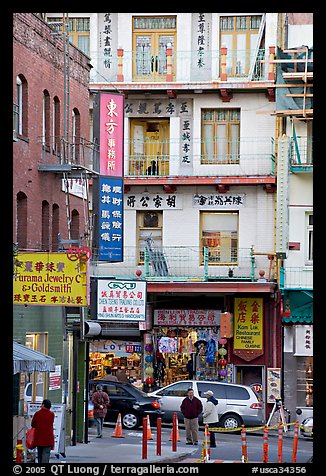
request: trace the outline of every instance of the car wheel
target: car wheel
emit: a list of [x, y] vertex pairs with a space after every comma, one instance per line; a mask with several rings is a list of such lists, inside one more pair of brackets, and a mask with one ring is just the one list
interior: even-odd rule
[[221, 418], [220, 423], [221, 427], [226, 429], [239, 428], [241, 427], [242, 423], [242, 422], [241, 418], [236, 415], [232, 414], [230, 414]]
[[130, 412], [126, 413], [122, 416], [122, 427], [129, 430], [137, 428], [139, 425], [139, 420], [138, 416], [134, 413]]

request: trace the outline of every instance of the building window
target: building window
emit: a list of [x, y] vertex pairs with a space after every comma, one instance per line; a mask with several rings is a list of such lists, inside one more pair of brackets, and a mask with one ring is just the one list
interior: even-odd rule
[[201, 233], [200, 237], [202, 254], [201, 259], [201, 265], [204, 261], [204, 257], [203, 252], [205, 246], [208, 250], [208, 264], [228, 265], [237, 263], [238, 257], [238, 213], [236, 212], [231, 213], [207, 212], [202, 212], [200, 217], [201, 219]]
[[[90, 56], [90, 18], [86, 17], [79, 18], [68, 18], [68, 26], [69, 40], [73, 45], [77, 47], [87, 55]], [[62, 17], [52, 17], [47, 19], [48, 23], [51, 24], [55, 31], [62, 31], [64, 30]]]
[[53, 204], [52, 211], [52, 251], [58, 251], [59, 247], [59, 207], [57, 204]]
[[312, 213], [308, 213], [306, 218], [307, 222], [307, 264], [310, 265], [313, 263], [313, 215]]
[[27, 249], [27, 196], [22, 192], [17, 193], [17, 219], [16, 217], [17, 223], [17, 228], [16, 232], [18, 247], [20, 249]]
[[168, 46], [172, 48], [172, 74], [175, 78], [175, 60], [174, 56], [176, 29], [176, 17], [133, 17], [133, 51], [135, 60], [133, 64], [133, 79], [145, 81], [165, 81], [167, 72], [167, 62], [166, 49]]
[[42, 251], [49, 251], [49, 204], [47, 201], [43, 201], [42, 204], [42, 247], [41, 245]]
[[247, 76], [249, 73], [251, 65], [255, 58], [256, 51], [259, 33], [262, 18], [259, 14], [254, 16], [222, 16], [220, 19], [220, 47], [227, 47], [227, 62], [226, 67], [228, 76], [235, 77]]
[[202, 141], [201, 164], [235, 164], [239, 163], [240, 140], [240, 109], [202, 109]]
[[79, 232], [79, 225], [80, 227], [79, 218], [79, 212], [75, 209], [73, 209], [71, 215], [71, 239], [74, 240], [78, 241], [80, 239]]
[[72, 161], [75, 163], [79, 163], [80, 155], [80, 139], [81, 141], [80, 134], [80, 114], [77, 108], [74, 108], [72, 112]]
[[307, 357], [297, 357], [297, 406], [302, 407], [313, 407], [313, 359], [312, 355]]
[[50, 147], [50, 96], [48, 91], [44, 89], [43, 94], [43, 130], [42, 134], [43, 140], [43, 146], [47, 149], [51, 148]]
[[61, 151], [61, 147], [60, 126], [60, 101], [59, 99], [56, 95], [53, 100], [53, 153], [56, 155], [60, 155]]
[[138, 255], [138, 265], [144, 264], [145, 258], [145, 250], [146, 240], [150, 241], [149, 245], [153, 248], [162, 248], [162, 231], [163, 213], [156, 211], [148, 211], [146, 212], [137, 212], [138, 248], [137, 257]]
[[[48, 372], [36, 372], [28, 373], [28, 379], [25, 384], [32, 383], [32, 389], [29, 393], [31, 394], [31, 401], [35, 402], [36, 401], [41, 403], [47, 395], [48, 381]], [[26, 336], [26, 342], [25, 346], [33, 350], [39, 351], [48, 356], [48, 333], [27, 333]]]
[[129, 175], [156, 175], [165, 176], [169, 175], [169, 132], [170, 134], [169, 120], [147, 120], [131, 120], [130, 125], [130, 138]]
[[19, 75], [16, 79], [17, 91], [17, 95], [16, 102], [14, 105], [14, 123], [13, 128], [16, 133], [23, 136], [27, 137], [28, 135], [28, 83], [23, 75]]

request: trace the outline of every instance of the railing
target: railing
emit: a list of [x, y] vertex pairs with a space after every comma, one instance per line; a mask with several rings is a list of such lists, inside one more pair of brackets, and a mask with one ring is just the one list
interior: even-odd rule
[[162, 141], [151, 141], [145, 140], [136, 146], [143, 152], [137, 154], [133, 153], [135, 146], [135, 141], [125, 141], [125, 151], [130, 151], [125, 174], [129, 176], [139, 176], [154, 175], [158, 176], [189, 175], [254, 175], [274, 175], [275, 156], [274, 151], [274, 140], [270, 138], [242, 138], [234, 141], [218, 140], [206, 140], [194, 139], [188, 141], [189, 151], [188, 156], [189, 160], [188, 164], [182, 163], [182, 149], [183, 143], [182, 138], [180, 140], [174, 139]]
[[91, 262], [90, 267], [90, 274], [96, 276], [115, 277], [121, 279], [135, 279], [137, 269], [142, 272], [141, 279], [145, 279], [159, 281], [200, 281], [239, 280], [254, 281], [262, 278], [258, 271], [263, 270], [270, 281], [274, 281], [274, 274], [269, 271], [270, 263], [266, 256], [253, 256], [251, 248], [239, 248], [237, 254], [237, 260], [218, 264], [209, 262], [209, 257], [207, 251], [198, 246], [168, 246], [160, 249], [156, 248], [156, 255], [145, 252], [145, 258], [143, 263], [139, 264], [139, 253], [135, 246], [124, 246], [124, 261], [120, 263], [115, 263]]
[[280, 269], [280, 289], [308, 289], [313, 290], [313, 266], [312, 266], [294, 267], [286, 267]]
[[156, 54], [149, 50], [129, 51], [119, 48], [111, 53], [110, 57], [103, 55], [99, 56], [98, 51], [92, 51], [90, 55], [95, 67], [90, 73], [91, 82], [103, 82], [103, 80], [110, 82], [208, 82], [219, 80], [242, 81], [265, 81], [267, 77], [269, 56], [268, 49], [250, 50], [233, 50], [226, 48], [207, 50], [201, 58], [200, 65], [198, 63], [198, 50], [180, 50], [174, 51], [168, 46], [165, 50], [161, 49], [160, 53]]
[[93, 142], [88, 141], [84, 137], [77, 140], [70, 137], [68, 141], [62, 137], [51, 136], [47, 138], [43, 136], [39, 136], [36, 141], [42, 145], [42, 159], [41, 161], [42, 165], [53, 165], [51, 166], [69, 164], [75, 166], [80, 166], [90, 170], [98, 170], [99, 158], [99, 146]]
[[296, 171], [302, 169], [306, 170], [308, 166], [309, 170], [313, 165], [313, 136], [296, 136], [290, 138], [289, 156], [291, 168]]

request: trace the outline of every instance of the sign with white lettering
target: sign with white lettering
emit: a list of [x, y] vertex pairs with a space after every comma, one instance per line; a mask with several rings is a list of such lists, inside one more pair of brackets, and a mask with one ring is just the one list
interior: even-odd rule
[[218, 326], [220, 321], [220, 310], [200, 310], [178, 309], [174, 310], [168, 309], [158, 309], [154, 311], [154, 325], [165, 326]]

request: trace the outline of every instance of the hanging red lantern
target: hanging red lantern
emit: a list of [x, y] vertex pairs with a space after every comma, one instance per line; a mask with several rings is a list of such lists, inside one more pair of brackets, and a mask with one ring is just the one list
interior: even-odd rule
[[225, 367], [227, 364], [227, 360], [223, 359], [219, 359], [221, 360], [218, 360], [218, 365], [221, 367]]

